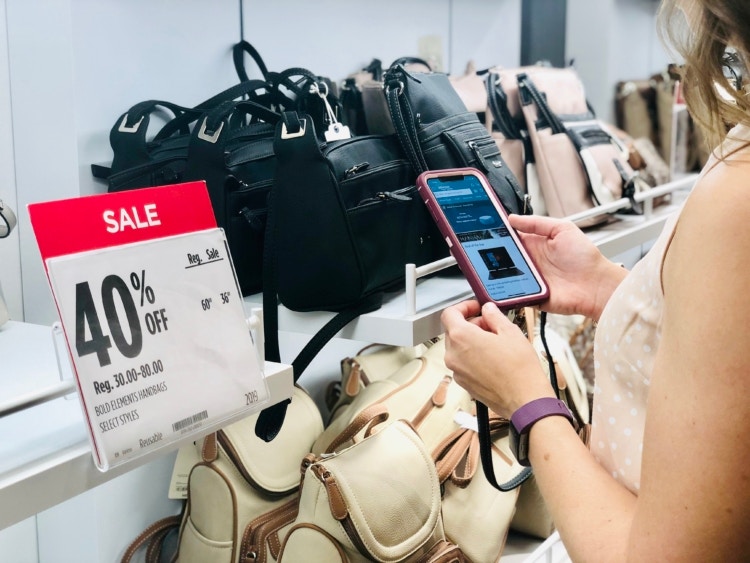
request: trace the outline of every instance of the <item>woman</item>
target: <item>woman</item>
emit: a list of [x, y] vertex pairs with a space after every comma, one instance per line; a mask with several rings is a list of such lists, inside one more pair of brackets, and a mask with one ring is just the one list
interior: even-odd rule
[[[551, 297], [541, 308], [554, 313], [584, 314], [598, 321], [595, 346], [596, 370], [592, 435], [587, 449], [564, 416], [547, 416], [532, 424], [528, 437], [528, 458], [568, 553], [574, 561], [750, 561], [750, 266], [750, 105], [743, 92], [734, 92], [730, 103], [717, 94], [716, 82], [731, 90], [719, 63], [727, 47], [733, 47], [747, 64], [750, 52], [750, 3], [745, 0], [687, 0], [663, 2], [659, 19], [686, 62], [682, 85], [693, 116], [707, 131], [722, 139], [678, 216], [668, 222], [658, 242], [630, 273], [605, 259], [582, 232], [569, 222], [541, 217], [512, 216], [511, 221], [551, 287]], [[508, 418], [533, 400], [555, 396], [535, 354], [522, 333], [493, 306], [467, 302], [448, 309], [441, 316], [447, 335], [446, 363], [455, 373], [456, 380], [495, 412]], [[726, 134], [728, 123], [738, 125]]]

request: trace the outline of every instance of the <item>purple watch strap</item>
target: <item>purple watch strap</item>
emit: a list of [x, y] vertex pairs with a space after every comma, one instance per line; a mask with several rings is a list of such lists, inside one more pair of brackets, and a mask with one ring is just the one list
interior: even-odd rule
[[572, 422], [574, 420], [572, 414], [564, 402], [558, 399], [550, 397], [545, 397], [533, 400], [523, 405], [514, 412], [511, 418], [511, 422], [519, 435], [527, 433], [532, 425], [539, 420], [548, 416], [559, 415], [566, 417]]

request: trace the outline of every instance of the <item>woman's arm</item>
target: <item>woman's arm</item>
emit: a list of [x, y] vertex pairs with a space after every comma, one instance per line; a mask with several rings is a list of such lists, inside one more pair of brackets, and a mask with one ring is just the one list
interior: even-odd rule
[[[750, 561], [750, 331], [750, 267], [750, 164], [740, 167], [718, 166], [699, 183], [688, 201], [667, 254], [663, 275], [665, 299], [664, 323], [649, 392], [639, 496], [635, 498], [594, 460], [565, 418], [549, 416], [533, 426], [530, 435], [530, 459], [538, 484], [573, 561]], [[552, 392], [537, 359], [521, 332], [489, 305], [480, 312], [477, 303], [466, 303], [443, 312], [447, 336], [446, 362], [459, 383], [501, 416], [509, 417], [519, 405]]]
[[530, 439], [531, 461], [540, 486], [571, 556], [577, 561], [750, 561], [750, 342], [750, 267], [750, 183], [750, 166], [736, 168], [720, 165], [696, 187], [683, 213], [666, 259], [663, 274], [665, 305], [663, 330], [651, 382], [645, 430], [640, 492], [637, 499], [618, 485], [574, 439], [567, 423], [559, 417], [546, 418], [532, 428]]

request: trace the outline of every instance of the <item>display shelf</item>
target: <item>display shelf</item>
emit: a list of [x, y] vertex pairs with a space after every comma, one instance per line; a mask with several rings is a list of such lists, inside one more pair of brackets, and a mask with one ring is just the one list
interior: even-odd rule
[[[406, 290], [387, 294], [381, 309], [360, 316], [337, 334], [337, 338], [401, 346], [415, 346], [441, 333], [440, 315], [443, 309], [472, 296], [471, 288], [461, 275], [446, 275], [437, 271], [456, 263], [447, 258], [434, 267], [420, 267], [414, 275], [407, 265]], [[697, 175], [690, 175], [635, 197], [644, 204], [644, 215], [629, 215], [616, 212], [630, 206], [630, 200], [623, 199], [571, 217], [570, 220], [583, 220], [602, 211], [612, 213], [612, 220], [605, 225], [587, 230], [587, 234], [606, 256], [612, 258], [626, 251], [655, 239], [668, 219], [678, 210], [694, 183]], [[313, 335], [335, 315], [329, 312], [294, 312], [280, 304], [278, 312], [280, 331]], [[246, 304], [253, 307], [262, 307], [262, 294], [244, 297]], [[670, 202], [652, 207], [650, 199], [670, 194]], [[434, 274], [431, 278], [420, 276]]]
[[[0, 435], [4, 437], [0, 445], [0, 523], [2, 529], [92, 488], [169, 452], [160, 450], [116, 467], [106, 472], [99, 471], [94, 464], [85, 422], [77, 394], [73, 393], [0, 417]], [[61, 384], [51, 327], [11, 321], [0, 327], [0, 356], [2, 363], [0, 374], [0, 404], [11, 404], [21, 397]], [[291, 397], [293, 390], [291, 366], [266, 362], [264, 373], [273, 402]], [[174, 443], [171, 449], [175, 450], [181, 443]]]

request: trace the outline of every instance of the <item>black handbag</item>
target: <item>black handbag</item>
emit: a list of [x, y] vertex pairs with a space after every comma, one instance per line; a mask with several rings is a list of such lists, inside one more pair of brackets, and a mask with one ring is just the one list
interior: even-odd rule
[[273, 235], [279, 300], [288, 308], [298, 311], [326, 310], [340, 312], [367, 297], [399, 286], [403, 283], [405, 263], [421, 265], [448, 255], [448, 249], [416, 191], [414, 170], [394, 135], [371, 135], [320, 143], [312, 120], [295, 112], [285, 112], [277, 130], [274, 148], [278, 160], [273, 197], [274, 214]]
[[474, 112], [469, 112], [445, 74], [433, 72], [427, 73], [409, 71], [400, 64], [395, 64], [388, 69], [385, 76], [385, 91], [392, 122], [404, 150], [418, 174], [426, 170], [466, 167], [477, 168], [485, 174], [507, 211], [518, 214], [531, 212], [528, 200], [517, 180], [503, 159], [494, 140]]
[[[416, 191], [414, 170], [394, 135], [370, 135], [329, 142], [319, 141], [312, 119], [294, 112], [284, 112], [277, 126], [274, 146], [277, 162], [274, 189], [271, 193], [264, 251], [264, 288], [263, 301], [266, 359], [279, 362], [277, 301], [296, 311], [326, 310], [338, 312], [308, 343], [292, 362], [295, 381], [330, 339], [359, 315], [379, 308], [387, 291], [403, 287], [406, 263], [422, 265], [448, 256], [448, 248]], [[263, 411], [256, 426], [256, 434], [264, 440], [272, 440], [283, 423], [287, 403], [281, 402]]]
[[273, 185], [276, 162], [273, 147], [275, 125], [279, 117], [277, 113], [253, 101], [229, 101], [204, 114], [190, 135], [185, 162], [184, 180], [205, 180], [218, 226], [224, 230], [242, 295], [258, 293], [262, 288], [263, 243], [269, 194]]

